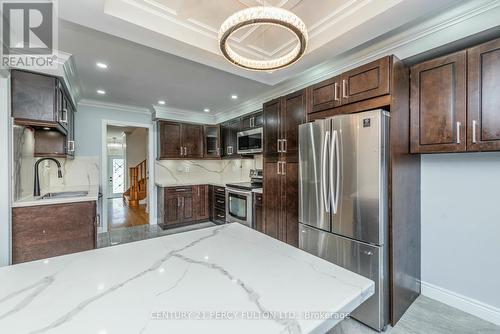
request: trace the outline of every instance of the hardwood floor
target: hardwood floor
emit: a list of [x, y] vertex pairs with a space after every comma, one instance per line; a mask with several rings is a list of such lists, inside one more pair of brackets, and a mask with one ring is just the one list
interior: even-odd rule
[[116, 198], [112, 199], [108, 199], [108, 229], [124, 228], [143, 225], [148, 224], [149, 219], [149, 215], [146, 211], [146, 205], [141, 205], [138, 207], [128, 207], [124, 202], [123, 198]]

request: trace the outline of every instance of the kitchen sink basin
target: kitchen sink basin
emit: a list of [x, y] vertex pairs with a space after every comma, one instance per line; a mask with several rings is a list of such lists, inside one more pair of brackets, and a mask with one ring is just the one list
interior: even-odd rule
[[49, 199], [66, 198], [79, 197], [83, 197], [88, 195], [88, 191], [70, 191], [66, 192], [54, 192], [48, 193], [38, 199]]

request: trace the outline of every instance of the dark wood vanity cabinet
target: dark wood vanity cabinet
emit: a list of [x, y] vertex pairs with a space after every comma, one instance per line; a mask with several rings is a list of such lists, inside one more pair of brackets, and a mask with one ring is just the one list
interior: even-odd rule
[[453, 54], [421, 63], [411, 68], [411, 149], [412, 153], [449, 152], [458, 152], [466, 150], [466, 84], [466, 51], [461, 51]]
[[298, 247], [298, 189], [299, 185], [298, 174], [298, 163], [294, 162], [290, 163], [280, 161], [276, 162], [264, 162], [263, 202], [264, 216], [263, 232], [270, 236]]
[[461, 51], [415, 65], [411, 69], [411, 153], [421, 153], [496, 151], [500, 150], [500, 113], [497, 108], [500, 103], [500, 38], [492, 41]]
[[203, 125], [163, 121], [158, 121], [159, 141], [159, 159], [175, 159], [198, 158], [204, 158], [204, 138]]
[[60, 204], [13, 208], [12, 213], [12, 260], [13, 264], [41, 259], [94, 249], [96, 245], [97, 221], [96, 202], [79, 202]]
[[467, 138], [467, 147], [468, 151], [487, 151], [500, 150], [500, 38], [492, 41], [472, 48], [467, 51], [468, 61], [468, 86], [467, 97], [468, 101]]
[[307, 105], [307, 98], [306, 90], [304, 89], [264, 104], [263, 108], [264, 118], [264, 142], [263, 153], [265, 158], [269, 160], [276, 160], [281, 157], [290, 160], [296, 160], [298, 157], [298, 151], [299, 145], [298, 141], [299, 125], [305, 122], [306, 109]]
[[35, 157], [73, 158], [75, 153], [75, 145], [74, 128], [76, 110], [64, 86], [58, 78], [46, 75], [17, 70], [11, 70], [12, 115], [15, 124], [34, 127], [35, 135]]

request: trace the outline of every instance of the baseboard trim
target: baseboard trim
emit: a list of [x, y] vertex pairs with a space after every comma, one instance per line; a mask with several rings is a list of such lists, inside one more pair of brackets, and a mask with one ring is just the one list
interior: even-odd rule
[[490, 322], [500, 326], [500, 309], [495, 307], [478, 301], [443, 288], [426, 282], [422, 282], [422, 295], [456, 308]]

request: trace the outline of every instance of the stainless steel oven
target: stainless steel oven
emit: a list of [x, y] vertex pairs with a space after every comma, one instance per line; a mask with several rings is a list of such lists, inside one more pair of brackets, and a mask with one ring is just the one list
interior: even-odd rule
[[237, 222], [248, 226], [253, 228], [252, 224], [253, 220], [253, 198], [251, 190], [244, 190], [232, 188], [228, 185], [226, 189], [226, 221], [230, 223]]
[[253, 130], [244, 131], [237, 133], [237, 150], [238, 154], [251, 154], [262, 153], [263, 137], [263, 127], [252, 129]]

